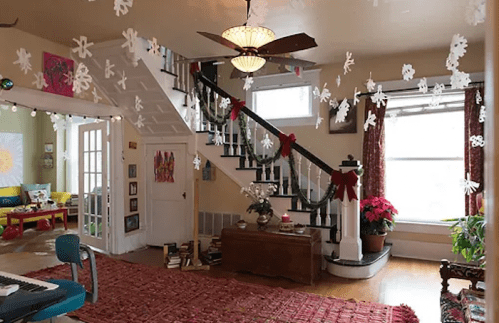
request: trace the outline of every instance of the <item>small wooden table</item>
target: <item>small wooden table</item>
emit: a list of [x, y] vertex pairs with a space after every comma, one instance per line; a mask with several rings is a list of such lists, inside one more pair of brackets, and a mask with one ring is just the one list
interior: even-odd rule
[[59, 208], [57, 209], [44, 210], [33, 212], [11, 212], [7, 213], [7, 225], [10, 226], [11, 224], [11, 218], [15, 218], [19, 220], [19, 226], [20, 236], [22, 239], [23, 233], [23, 225], [24, 219], [42, 216], [51, 215], [52, 219], [52, 229], [55, 229], [55, 215], [59, 213], [63, 213], [63, 217], [65, 230], [67, 230], [67, 218], [68, 210], [65, 208]]

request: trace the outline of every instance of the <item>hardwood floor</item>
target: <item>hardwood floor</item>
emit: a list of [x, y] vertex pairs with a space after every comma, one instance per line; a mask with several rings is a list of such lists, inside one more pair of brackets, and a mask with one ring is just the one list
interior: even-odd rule
[[[304, 285], [282, 278], [272, 278], [242, 273], [227, 272], [220, 266], [214, 266], [208, 271], [192, 272], [196, 274], [217, 277], [232, 278], [240, 281], [312, 293], [325, 296], [337, 297], [362, 301], [370, 301], [393, 305], [405, 304], [413, 308], [422, 323], [432, 323], [440, 321], [440, 314], [439, 301], [441, 282], [439, 274], [439, 263], [412, 259], [391, 257], [388, 263], [375, 277], [365, 280], [354, 280], [335, 277], [324, 271], [320, 280], [313, 286]], [[59, 263], [54, 254], [54, 240], [57, 235], [65, 233], [62, 224], [58, 224], [55, 231], [38, 232], [33, 229], [26, 230], [23, 239], [16, 239], [5, 245], [4, 241], [0, 238], [0, 270], [20, 274], [24, 274], [31, 271], [53, 266]], [[163, 267], [163, 251], [159, 248], [145, 248], [131, 253], [114, 257], [118, 259], [149, 265]], [[465, 281], [451, 281], [451, 291], [457, 292], [462, 288], [469, 286]], [[61, 317], [56, 319], [56, 323], [75, 323], [75, 321], [66, 317]], [[74, 233], [76, 228], [73, 223], [70, 233]]]

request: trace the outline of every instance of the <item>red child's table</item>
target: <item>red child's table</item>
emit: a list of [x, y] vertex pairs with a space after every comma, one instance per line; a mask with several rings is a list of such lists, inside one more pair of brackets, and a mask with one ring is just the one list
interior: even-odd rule
[[55, 215], [59, 213], [63, 213], [64, 225], [66, 231], [67, 229], [67, 218], [68, 210], [65, 208], [57, 208], [59, 209], [44, 210], [33, 212], [13, 212], [7, 213], [7, 225], [10, 226], [11, 224], [11, 218], [15, 218], [19, 220], [19, 226], [20, 236], [22, 239], [23, 233], [23, 225], [24, 219], [48, 215], [52, 215], [52, 229], [55, 229]]

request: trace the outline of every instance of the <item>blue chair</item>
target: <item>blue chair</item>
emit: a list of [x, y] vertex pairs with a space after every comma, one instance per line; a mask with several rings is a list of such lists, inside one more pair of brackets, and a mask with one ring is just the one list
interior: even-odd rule
[[[72, 280], [49, 280], [48, 282], [56, 284], [66, 291], [66, 296], [63, 300], [36, 313], [29, 321], [35, 322], [50, 319], [51, 323], [55, 322], [55, 317], [74, 311], [80, 308], [84, 305], [85, 300], [95, 304], [98, 297], [98, 286], [96, 265], [94, 252], [86, 245], [80, 243], [79, 236], [70, 234], [59, 236], [56, 240], [56, 254], [58, 259], [63, 262], [70, 263], [71, 265]], [[92, 291], [88, 293], [82, 285], [78, 283], [78, 277], [77, 266], [83, 267], [81, 259], [80, 251], [87, 252], [90, 265], [91, 275]]]

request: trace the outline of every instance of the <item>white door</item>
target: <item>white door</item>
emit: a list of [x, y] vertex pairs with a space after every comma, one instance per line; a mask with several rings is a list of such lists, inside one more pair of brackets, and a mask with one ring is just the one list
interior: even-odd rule
[[107, 122], [101, 122], [99, 123], [86, 124], [79, 126], [79, 212], [78, 226], [80, 239], [84, 243], [105, 251], [108, 251], [108, 180], [107, 173], [108, 169], [107, 164]]
[[166, 243], [172, 242], [176, 242], [178, 247], [182, 243], [192, 239], [192, 221], [190, 216], [186, 212], [186, 144], [155, 144], [153, 145], [147, 145], [147, 163], [146, 167], [148, 227], [147, 244], [157, 246], [162, 246]]

